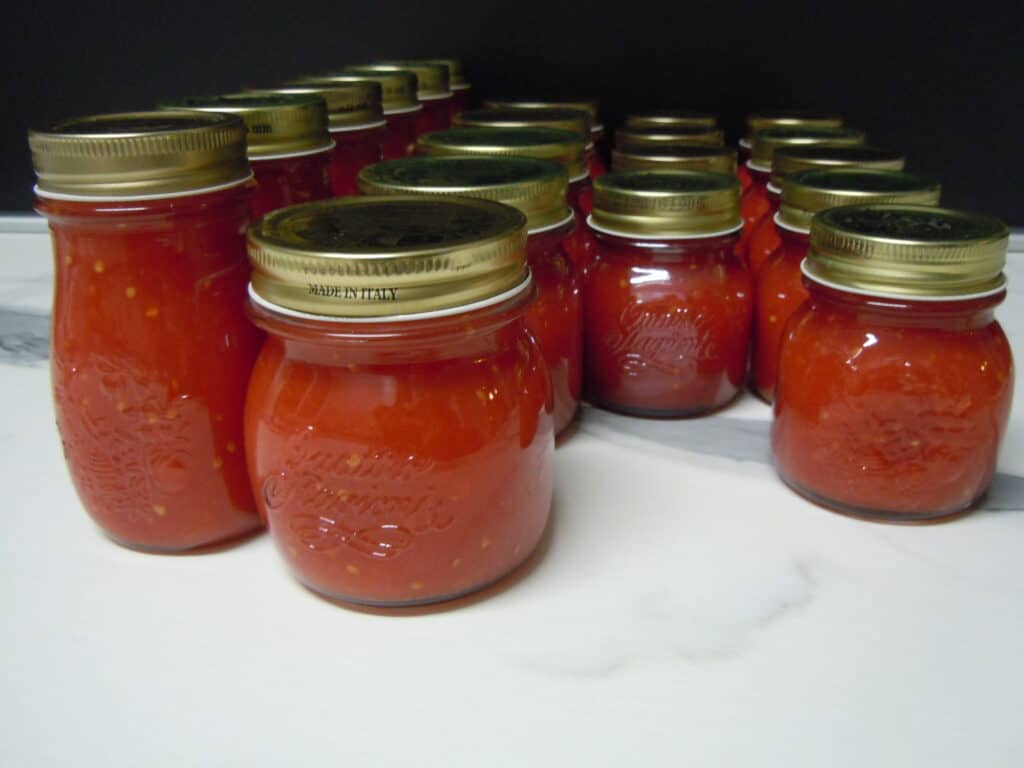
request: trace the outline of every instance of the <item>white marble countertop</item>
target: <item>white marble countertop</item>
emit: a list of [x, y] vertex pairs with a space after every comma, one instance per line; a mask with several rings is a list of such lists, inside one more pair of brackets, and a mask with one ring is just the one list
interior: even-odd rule
[[[1018, 377], [1017, 404], [997, 480], [982, 511], [943, 526], [906, 528], [856, 522], [824, 511], [791, 494], [774, 476], [768, 457], [768, 408], [750, 396], [713, 418], [681, 422], [636, 421], [588, 410], [575, 434], [558, 449], [554, 524], [545, 548], [516, 579], [442, 610], [387, 616], [341, 609], [314, 596], [289, 577], [265, 535], [216, 554], [153, 557], [118, 548], [102, 536], [81, 509], [65, 469], [52, 417], [45, 340], [52, 277], [48, 239], [29, 223], [0, 221], [0, 355], [5, 420], [0, 425], [0, 463], [8, 496], [0, 539], [0, 764], [12, 766], [174, 766], [225, 765], [664, 766], [1024, 766], [1024, 385]], [[1024, 362], [1024, 265], [1011, 256], [1011, 293], [999, 316]]]

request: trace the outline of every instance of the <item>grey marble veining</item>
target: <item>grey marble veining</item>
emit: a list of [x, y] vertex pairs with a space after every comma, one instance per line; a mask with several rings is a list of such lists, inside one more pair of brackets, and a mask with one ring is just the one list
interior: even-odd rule
[[49, 358], [49, 329], [50, 319], [48, 315], [26, 312], [10, 308], [0, 307], [0, 363], [23, 365], [40, 365]]

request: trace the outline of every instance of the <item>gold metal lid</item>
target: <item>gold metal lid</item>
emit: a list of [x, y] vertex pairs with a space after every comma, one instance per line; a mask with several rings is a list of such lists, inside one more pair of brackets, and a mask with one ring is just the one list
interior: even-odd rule
[[382, 123], [382, 92], [379, 83], [368, 81], [363, 82], [341, 83], [292, 84], [260, 89], [246, 89], [250, 93], [272, 93], [296, 95], [316, 95], [324, 99], [327, 109], [329, 130], [336, 131], [352, 130]]
[[645, 151], [655, 147], [684, 146], [690, 144], [707, 144], [718, 145], [724, 142], [724, 135], [721, 129], [704, 126], [675, 126], [675, 127], [652, 130], [619, 129], [616, 133], [615, 144], [618, 149], [635, 152], [638, 150]]
[[526, 217], [514, 208], [490, 201], [464, 197], [397, 196], [393, 197], [346, 197], [289, 207], [272, 212], [251, 226], [248, 233], [248, 251], [253, 265], [252, 290], [262, 300], [290, 310], [342, 318], [378, 318], [440, 311], [484, 301], [512, 290], [529, 279], [524, 249]]
[[626, 235], [656, 238], [682, 238], [707, 236], [734, 231], [741, 226], [740, 203], [740, 185], [735, 177], [722, 174], [692, 171], [639, 171], [607, 174], [594, 181], [592, 224], [597, 229]]
[[599, 103], [595, 100], [580, 100], [576, 101], [523, 99], [489, 99], [484, 101], [484, 107], [490, 109], [569, 109], [587, 112], [590, 116], [592, 121], [598, 121]]
[[860, 293], [911, 299], [947, 299], [999, 292], [1005, 285], [1004, 269], [1010, 231], [1000, 220], [986, 215], [926, 206], [888, 204], [848, 206], [830, 209], [815, 216], [812, 222], [808, 254], [802, 269], [808, 277], [824, 284]]
[[626, 117], [625, 124], [626, 129], [642, 131], [649, 130], [672, 129], [679, 127], [694, 127], [715, 128], [719, 124], [716, 116], [705, 112], [690, 110], [659, 110], [655, 111], [631, 114]]
[[586, 140], [576, 132], [541, 127], [525, 128], [513, 128], [463, 127], [428, 133], [418, 137], [417, 152], [424, 155], [462, 155], [521, 156], [558, 161], [566, 167], [570, 180], [574, 181], [586, 177]]
[[359, 175], [359, 186], [362, 193], [370, 195], [395, 194], [460, 195], [496, 201], [517, 208], [526, 216], [528, 231], [537, 231], [563, 222], [573, 214], [566, 201], [568, 178], [565, 166], [553, 161], [521, 157], [454, 156], [450, 157], [413, 157], [380, 162], [364, 168]]
[[691, 144], [682, 146], [657, 147], [627, 152], [616, 148], [612, 153], [612, 170], [619, 172], [645, 170], [682, 170], [705, 171], [735, 175], [737, 163], [737, 150], [733, 147], [718, 145]]
[[428, 64], [439, 64], [445, 66], [448, 72], [449, 78], [450, 88], [454, 90], [461, 90], [471, 87], [465, 76], [462, 59], [449, 57], [443, 58], [416, 60]]
[[783, 180], [781, 204], [779, 210], [779, 223], [787, 228], [804, 232], [809, 231], [814, 214], [833, 207], [874, 203], [895, 203], [938, 206], [941, 188], [937, 182], [900, 171], [853, 168], [838, 168], [803, 171], [789, 175]]
[[410, 60], [396, 60], [394, 61], [381, 61], [355, 67], [353, 69], [372, 71], [390, 72], [397, 71], [410, 71], [414, 73], [417, 79], [418, 96], [419, 100], [428, 100], [451, 97], [448, 66], [441, 64]]
[[175, 195], [244, 181], [250, 174], [246, 153], [246, 129], [241, 119], [234, 115], [183, 110], [109, 114], [75, 118], [56, 123], [44, 129], [29, 131], [28, 137], [40, 195], [114, 199]]
[[473, 126], [477, 127], [520, 128], [542, 127], [560, 129], [578, 133], [589, 139], [592, 121], [590, 114], [583, 109], [557, 108], [497, 108], [470, 110], [462, 112], [454, 116], [453, 125], [462, 127]]
[[810, 110], [792, 109], [788, 110], [777, 110], [766, 112], [752, 113], [746, 117], [747, 133], [746, 139], [751, 142], [758, 131], [769, 128], [784, 127], [797, 127], [816, 128], [839, 127], [843, 125], [845, 119], [835, 114]]
[[783, 147], [812, 145], [813, 144], [850, 145], [864, 144], [865, 134], [862, 130], [846, 127], [798, 127], [777, 127], [760, 130], [755, 134], [751, 149], [750, 164], [760, 170], [770, 171], [775, 150]]
[[806, 170], [849, 167], [883, 170], [902, 170], [905, 165], [905, 157], [901, 152], [865, 145], [839, 145], [829, 144], [782, 147], [773, 152], [771, 184], [781, 187], [783, 178], [792, 173]]
[[378, 82], [382, 91], [382, 109], [385, 114], [397, 112], [415, 111], [422, 108], [417, 98], [417, 80], [414, 72], [404, 71], [382, 72], [378, 71], [346, 70], [346, 71], [306, 76], [290, 82], [291, 85], [344, 84], [367, 82]]
[[322, 97], [311, 95], [298, 95], [242, 93], [190, 98], [175, 105], [165, 105], [165, 109], [182, 109], [233, 114], [242, 118], [247, 130], [247, 154], [250, 159], [257, 159], [322, 151], [333, 146], [328, 130], [326, 104]]

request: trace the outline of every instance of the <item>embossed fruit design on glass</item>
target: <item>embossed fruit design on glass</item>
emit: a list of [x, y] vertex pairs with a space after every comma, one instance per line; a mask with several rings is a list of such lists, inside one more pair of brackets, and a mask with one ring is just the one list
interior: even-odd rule
[[940, 185], [930, 180], [899, 171], [841, 168], [834, 170], [802, 171], [786, 176], [783, 182], [783, 203], [774, 223], [781, 237], [782, 246], [775, 251], [754, 276], [755, 290], [754, 340], [751, 361], [751, 377], [755, 392], [769, 403], [774, 395], [779, 349], [788, 320], [808, 297], [801, 273], [801, 264], [807, 253], [808, 239], [812, 217], [818, 212], [843, 205], [873, 203], [901, 203], [935, 205], [939, 203]]
[[418, 157], [380, 163], [363, 170], [360, 175], [360, 188], [364, 194], [422, 194], [442, 196], [464, 195], [497, 201], [516, 207], [526, 215], [528, 232], [526, 246], [528, 262], [537, 291], [536, 299], [529, 305], [526, 316], [528, 327], [540, 346], [552, 381], [555, 431], [559, 434], [572, 422], [579, 406], [582, 378], [582, 308], [579, 277], [566, 249], [566, 242], [576, 226], [574, 215], [566, 200], [568, 176], [564, 166], [554, 161], [523, 157], [464, 156], [460, 157]]
[[811, 224], [810, 245], [803, 269], [810, 298], [790, 320], [781, 348], [772, 439], [776, 467], [782, 479], [801, 494], [833, 510], [868, 519], [892, 522], [924, 522], [948, 518], [969, 510], [985, 492], [995, 472], [1000, 444], [1006, 431], [1013, 392], [1013, 367], [1010, 346], [993, 313], [1005, 296], [1004, 267], [1008, 242], [1008, 228], [992, 217], [924, 206], [867, 205], [833, 208], [815, 216]]
[[739, 183], [731, 175], [686, 171], [641, 171], [610, 174], [595, 182], [594, 209], [588, 223], [597, 246], [596, 259], [584, 277], [584, 336], [585, 394], [595, 405], [633, 415], [663, 417], [696, 416], [723, 406], [736, 396], [743, 385], [749, 345], [751, 316], [751, 285], [749, 276], [734, 252], [739, 234]]
[[440, 601], [479, 589], [513, 570], [533, 552], [546, 526], [552, 497], [554, 445], [550, 385], [542, 353], [525, 325], [534, 290], [524, 252], [525, 216], [509, 206], [480, 199], [390, 196], [352, 198], [291, 208], [272, 214], [250, 232], [250, 254], [254, 268], [249, 311], [268, 336], [253, 373], [246, 405], [247, 448], [254, 488], [274, 541], [296, 577], [311, 589], [344, 602], [378, 605], [404, 605]]
[[51, 348], [51, 368], [57, 421], [69, 470], [84, 508], [109, 537], [127, 546], [152, 551], [181, 551], [229, 540], [260, 528], [245, 467], [242, 421], [246, 385], [262, 334], [243, 315], [248, 272], [243, 234], [248, 215], [250, 174], [245, 155], [245, 126], [236, 116], [186, 111], [166, 111], [70, 119], [28, 136], [38, 177], [36, 208], [50, 224], [56, 269]]
[[334, 144], [329, 135], [325, 100], [314, 95], [258, 94], [245, 93], [192, 98], [170, 108], [235, 114], [244, 121], [247, 131], [247, 152], [256, 183], [250, 201], [251, 217], [255, 219], [273, 210], [291, 205], [328, 198], [332, 193], [330, 173]]

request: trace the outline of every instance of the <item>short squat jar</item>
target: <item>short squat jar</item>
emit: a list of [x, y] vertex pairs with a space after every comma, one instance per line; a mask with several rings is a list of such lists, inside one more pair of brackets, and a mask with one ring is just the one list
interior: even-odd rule
[[746, 163], [750, 159], [755, 135], [760, 131], [769, 128], [783, 127], [828, 128], [843, 126], [843, 118], [833, 114], [813, 112], [802, 110], [780, 110], [746, 115], [746, 134], [738, 140], [739, 158], [738, 175], [744, 192], [751, 183], [751, 177]]
[[74, 118], [28, 134], [37, 176], [36, 209], [49, 220], [56, 272], [51, 341], [51, 373], [57, 422], [70, 474], [85, 510], [110, 538], [134, 549], [165, 552], [188, 550], [231, 540], [260, 528], [243, 457], [242, 402], [262, 334], [244, 317], [247, 276], [244, 231], [249, 215], [250, 173], [245, 154], [245, 127], [238, 116], [171, 110]]
[[423, 108], [417, 115], [417, 130], [419, 134], [450, 128], [454, 110], [454, 94], [450, 87], [449, 68], [445, 64], [415, 60], [396, 60], [363, 65], [360, 69], [381, 72], [412, 72], [417, 78], [417, 98]]
[[773, 152], [771, 178], [767, 187], [767, 196], [769, 203], [769, 213], [760, 218], [750, 234], [747, 252], [748, 265], [755, 278], [766, 261], [781, 244], [775, 220], [780, 204], [784, 180], [788, 175], [798, 172], [817, 169], [860, 168], [872, 170], [903, 170], [905, 157], [899, 152], [866, 145], [852, 145], [813, 144], [804, 146], [782, 147]]
[[473, 94], [471, 84], [467, 78], [462, 59], [449, 57], [445, 58], [424, 60], [424, 63], [444, 66], [448, 72], [450, 89], [452, 93], [451, 112], [453, 116], [472, 107]]
[[362, 170], [359, 186], [364, 194], [421, 194], [441, 196], [460, 195], [497, 201], [518, 208], [527, 218], [527, 259], [536, 289], [536, 298], [526, 309], [526, 325], [538, 342], [551, 378], [553, 397], [553, 414], [556, 434], [562, 432], [573, 420], [579, 404], [582, 379], [582, 308], [579, 277], [566, 249], [566, 243], [576, 225], [574, 214], [566, 202], [567, 174], [564, 166], [554, 161], [522, 157], [418, 157], [380, 163]]
[[247, 153], [254, 176], [255, 184], [250, 204], [253, 220], [281, 207], [324, 199], [332, 196], [330, 172], [334, 143], [328, 132], [326, 104], [322, 98], [312, 95], [260, 94], [243, 93], [219, 96], [191, 98], [172, 108], [236, 114], [244, 121], [247, 131]]
[[722, 145], [692, 144], [691, 145], [647, 148], [628, 150], [614, 149], [612, 155], [612, 169], [617, 172], [640, 171], [640, 170], [703, 171], [732, 175], [736, 173], [737, 159], [737, 152], [735, 148]]
[[328, 113], [329, 133], [336, 146], [331, 161], [330, 175], [333, 196], [340, 197], [358, 194], [357, 175], [364, 166], [381, 161], [386, 122], [383, 118], [381, 88], [376, 82], [362, 82], [342, 83], [329, 82], [325, 83], [306, 83], [282, 86], [270, 90], [277, 93], [317, 95], [325, 100]]
[[934, 181], [900, 171], [841, 169], [804, 171], [788, 175], [783, 181], [783, 201], [774, 223], [782, 243], [754, 275], [754, 336], [751, 365], [755, 393], [768, 402], [773, 400], [780, 347], [787, 322], [808, 297], [801, 273], [801, 265], [807, 254], [811, 218], [818, 212], [843, 205], [876, 203], [903, 203], [925, 205], [938, 205], [941, 186]]
[[1010, 346], [993, 313], [1005, 296], [1004, 266], [1008, 241], [1008, 228], [992, 217], [924, 206], [870, 205], [831, 208], [812, 219], [809, 251], [803, 267], [810, 299], [790, 320], [781, 351], [772, 438], [776, 467], [784, 481], [804, 496], [831, 509], [870, 520], [910, 523], [940, 520], [966, 512], [982, 497], [995, 472], [999, 448], [1007, 427], [1013, 390], [1013, 366]]
[[481, 199], [397, 196], [348, 198], [294, 207], [267, 216], [248, 235], [254, 275], [250, 290], [250, 316], [269, 333], [252, 376], [246, 403], [247, 452], [254, 488], [272, 537], [295, 576], [310, 589], [343, 602], [395, 606], [443, 601], [481, 588], [515, 569], [536, 548], [548, 521], [553, 485], [553, 426], [549, 408], [550, 386], [542, 355], [526, 326], [525, 315], [534, 290], [525, 258], [525, 217], [513, 208]]
[[610, 174], [595, 182], [594, 210], [588, 222], [596, 244], [596, 259], [586, 274], [584, 288], [584, 335], [585, 395], [596, 405], [628, 414], [655, 417], [699, 416], [727, 404], [741, 391], [746, 370], [751, 322], [751, 287], [749, 275], [734, 253], [741, 226], [739, 214], [739, 184], [735, 177], [704, 172], [652, 171]]
[[306, 77], [294, 82], [298, 85], [324, 85], [375, 82], [381, 86], [381, 108], [385, 125], [380, 136], [381, 155], [385, 160], [412, 155], [418, 134], [417, 127], [418, 115], [424, 110], [417, 98], [417, 81], [414, 73], [407, 71], [392, 71], [382, 72], [358, 69]]
[[[592, 184], [586, 164], [585, 141], [578, 132], [546, 127], [461, 127], [425, 135], [418, 140], [417, 150], [418, 154], [435, 156], [446, 155], [522, 156], [556, 160], [564, 165], [569, 176], [568, 201], [575, 214], [577, 222], [583, 222], [590, 213]], [[586, 227], [578, 226], [566, 241], [566, 249], [580, 276], [592, 259], [593, 242]]]

